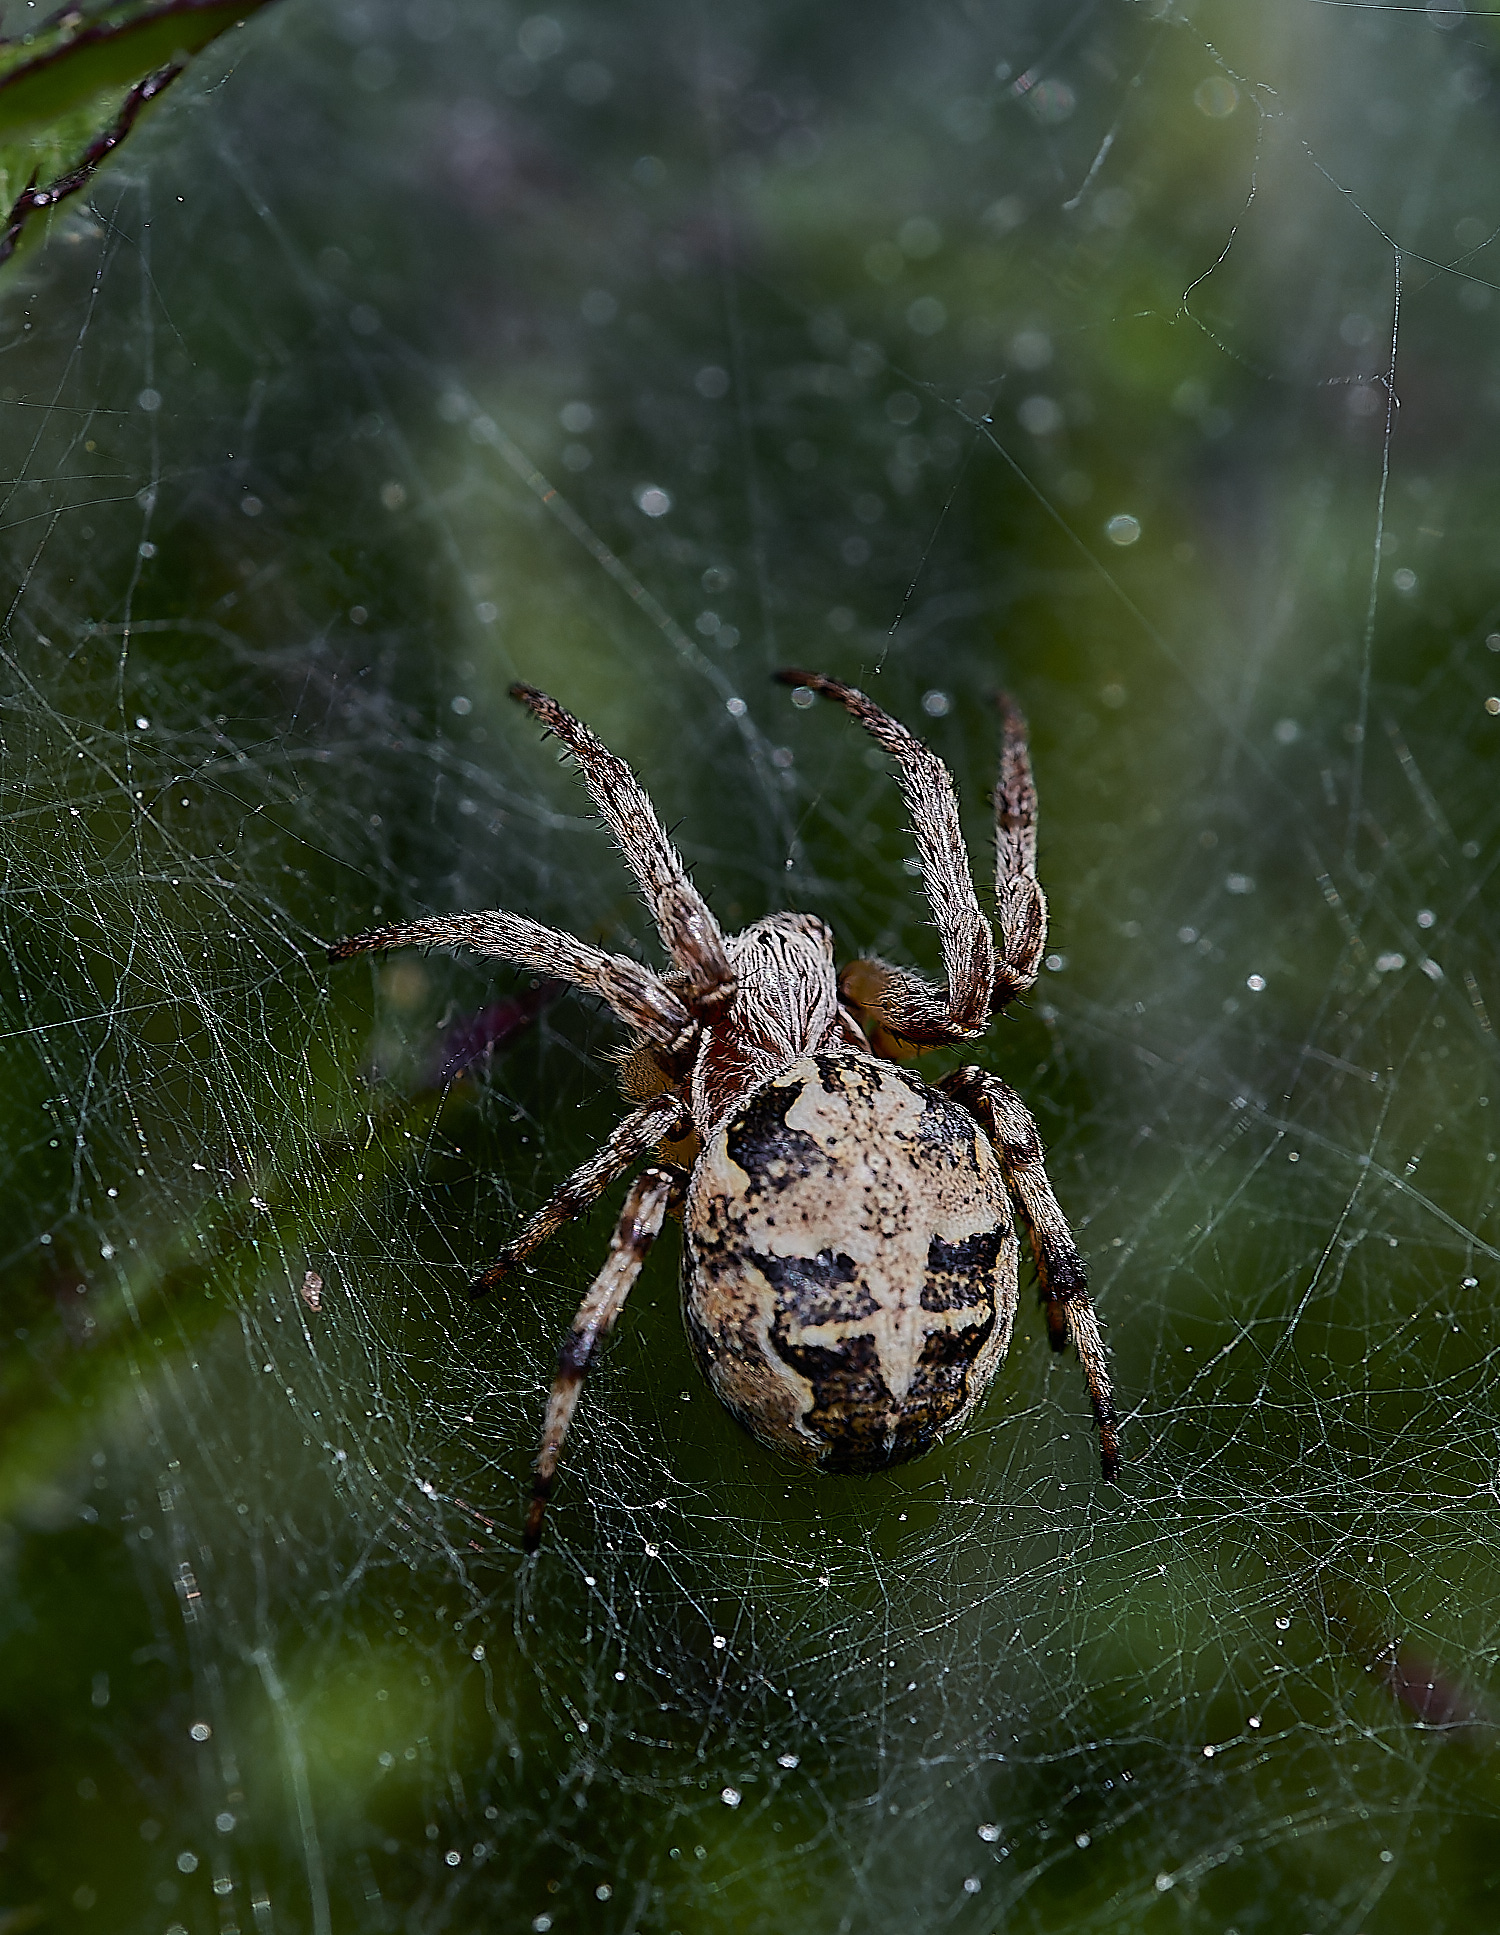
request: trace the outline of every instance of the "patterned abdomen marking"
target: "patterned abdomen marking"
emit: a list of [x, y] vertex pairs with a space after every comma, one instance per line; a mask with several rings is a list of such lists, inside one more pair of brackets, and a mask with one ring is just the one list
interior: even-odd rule
[[996, 1156], [973, 1117], [918, 1076], [890, 1063], [848, 1051], [801, 1059], [753, 1094], [711, 1137], [696, 1168], [685, 1214], [683, 1297], [689, 1333], [702, 1368], [726, 1406], [760, 1441], [833, 1472], [869, 1472], [916, 1457], [969, 1415], [989, 1384], [1009, 1342], [1017, 1296], [1017, 1242]]

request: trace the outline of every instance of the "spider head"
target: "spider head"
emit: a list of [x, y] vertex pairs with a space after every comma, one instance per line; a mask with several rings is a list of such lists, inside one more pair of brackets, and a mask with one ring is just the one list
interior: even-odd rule
[[830, 927], [818, 916], [785, 911], [758, 920], [731, 938], [729, 945], [740, 984], [748, 977], [833, 974], [834, 940]]
[[820, 1048], [837, 1021], [838, 1001], [833, 936], [828, 926], [816, 917], [788, 911], [759, 920], [729, 940], [729, 953], [739, 987], [731, 1024], [738, 1033], [774, 1044], [791, 1058]]
[[727, 938], [727, 953], [735, 978], [735, 994], [730, 1009], [707, 1022], [693, 1079], [693, 1108], [702, 1129], [714, 1123], [746, 1093], [806, 1054], [820, 1051], [838, 1034], [841, 1026], [832, 934], [824, 921], [796, 912], [772, 915]]

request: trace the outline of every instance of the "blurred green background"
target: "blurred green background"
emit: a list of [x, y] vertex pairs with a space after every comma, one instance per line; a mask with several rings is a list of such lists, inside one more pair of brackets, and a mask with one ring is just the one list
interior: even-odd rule
[[[1450, 10], [1318, 5], [571, 4], [538, 14], [500, 0], [286, 0], [210, 48], [0, 290], [6, 636], [0, 686], [4, 1196], [0, 1409], [0, 1930], [289, 1931], [1429, 1931], [1500, 1926], [1497, 1781], [1496, 860], [1500, 855], [1499, 90], [1493, 22]], [[1054, 951], [1036, 994], [995, 1028], [984, 1057], [1028, 1097], [1091, 1270], [1125, 1418], [1123, 1485], [1102, 1491], [1081, 1373], [1050, 1355], [1029, 1301], [987, 1406], [957, 1441], [886, 1479], [813, 1479], [742, 1437], [692, 1368], [665, 1241], [583, 1399], [541, 1555], [524, 1563], [518, 1534], [554, 1351], [608, 1237], [606, 1206], [487, 1307], [468, 1304], [467, 1277], [617, 1118], [607, 1016], [447, 955], [326, 967], [325, 942], [383, 918], [502, 905], [655, 960], [647, 924], [575, 780], [504, 693], [515, 676], [547, 686], [635, 763], [726, 923], [794, 904], [830, 918], [842, 948], [937, 966], [897, 794], [878, 753], [830, 707], [799, 713], [768, 673], [791, 661], [854, 679], [924, 732], [955, 770], [982, 880], [1000, 684], [1031, 716]], [[450, 1080], [458, 1044], [496, 1047]]]

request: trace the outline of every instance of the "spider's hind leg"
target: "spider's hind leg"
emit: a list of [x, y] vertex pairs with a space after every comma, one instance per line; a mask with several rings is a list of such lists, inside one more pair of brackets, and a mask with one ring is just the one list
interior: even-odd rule
[[583, 1299], [559, 1358], [548, 1401], [540, 1450], [534, 1469], [532, 1498], [523, 1533], [523, 1547], [528, 1554], [536, 1551], [561, 1452], [587, 1373], [592, 1369], [662, 1227], [666, 1211], [685, 1188], [682, 1173], [655, 1164], [641, 1173], [631, 1186], [604, 1265]]
[[623, 1120], [593, 1155], [579, 1167], [527, 1221], [495, 1261], [471, 1283], [470, 1294], [477, 1297], [490, 1291], [519, 1263], [591, 1207], [610, 1184], [661, 1143], [679, 1141], [691, 1132], [691, 1117], [675, 1093], [664, 1092], [653, 1097]]
[[1113, 1482], [1119, 1470], [1118, 1429], [1104, 1342], [1088, 1290], [1085, 1266], [1045, 1171], [1037, 1125], [1020, 1097], [1001, 1080], [971, 1064], [946, 1077], [938, 1086], [973, 1114], [989, 1136], [999, 1158], [1004, 1179], [1017, 1202], [1029, 1228], [1039, 1290], [1053, 1349], [1059, 1350], [1072, 1340], [1088, 1385], [1100, 1440], [1102, 1476]]

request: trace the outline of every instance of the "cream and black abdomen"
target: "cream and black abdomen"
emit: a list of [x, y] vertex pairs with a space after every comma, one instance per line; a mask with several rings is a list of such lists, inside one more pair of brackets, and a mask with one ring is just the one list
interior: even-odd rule
[[1017, 1241], [997, 1158], [973, 1116], [917, 1075], [888, 1061], [845, 1051], [800, 1059], [753, 1094], [712, 1135], [696, 1163], [684, 1215], [683, 1302], [690, 1338], [702, 1368], [727, 1408], [760, 1441], [832, 1472], [870, 1472], [915, 1458], [970, 1414], [989, 1384], [1009, 1342], [1017, 1298]]

